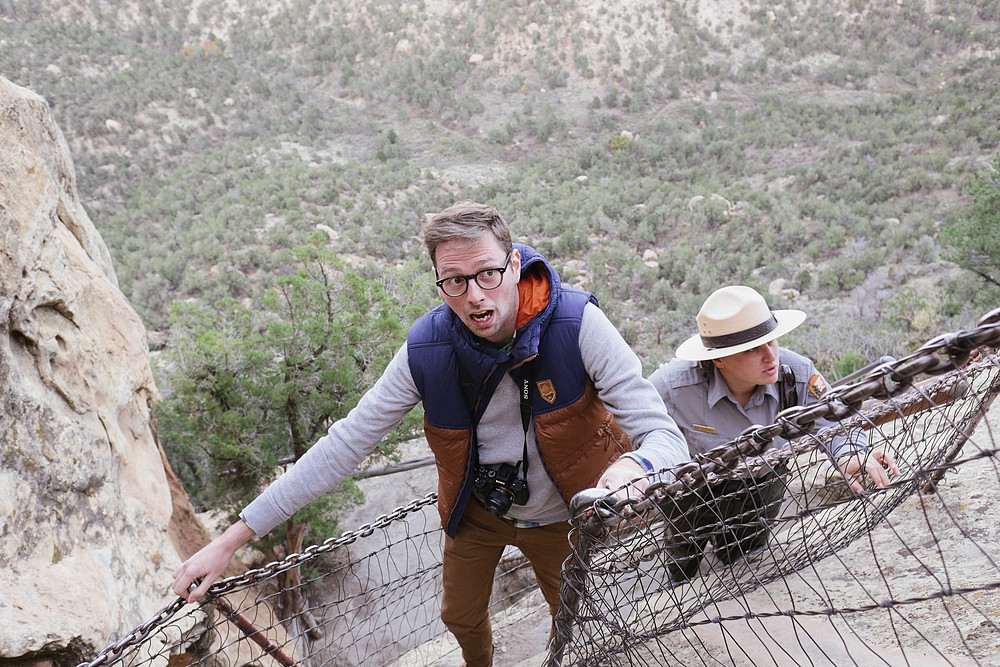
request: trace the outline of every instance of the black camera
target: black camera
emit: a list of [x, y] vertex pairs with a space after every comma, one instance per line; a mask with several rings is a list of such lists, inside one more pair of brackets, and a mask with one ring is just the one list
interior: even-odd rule
[[473, 483], [473, 492], [490, 514], [499, 517], [504, 516], [509, 510], [512, 504], [525, 505], [529, 498], [529, 491], [526, 480], [519, 476], [519, 467], [508, 463], [502, 463], [494, 465], [480, 465], [476, 467]]

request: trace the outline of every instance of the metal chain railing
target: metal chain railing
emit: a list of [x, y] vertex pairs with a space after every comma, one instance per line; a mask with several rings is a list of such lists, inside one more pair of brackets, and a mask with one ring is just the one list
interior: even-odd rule
[[[309, 546], [300, 553], [292, 554], [280, 561], [276, 561], [245, 573], [218, 581], [209, 588], [205, 601], [209, 602], [237, 589], [241, 589], [272, 578], [277, 574], [294, 568], [372, 534], [376, 531], [387, 527], [394, 522], [437, 502], [437, 492], [432, 492], [377, 518], [373, 522], [362, 525], [355, 530], [346, 532], [337, 538], [331, 538], [319, 544]], [[164, 607], [151, 618], [133, 629], [117, 642], [105, 648], [90, 662], [82, 663], [76, 667], [97, 667], [111, 664], [121, 659], [131, 647], [142, 645], [155, 632], [188, 603], [180, 596]]]
[[187, 602], [182, 598], [178, 598], [158, 611], [155, 615], [145, 622], [135, 627], [120, 640], [102, 650], [94, 660], [88, 663], [82, 663], [78, 667], [102, 665], [110, 664], [122, 658], [131, 646], [139, 646], [145, 643], [147, 639], [163, 625], [167, 623]]

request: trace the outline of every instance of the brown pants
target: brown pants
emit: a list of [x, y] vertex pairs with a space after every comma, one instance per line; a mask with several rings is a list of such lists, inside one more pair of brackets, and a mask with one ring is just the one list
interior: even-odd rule
[[531, 563], [536, 579], [553, 616], [558, 611], [562, 564], [570, 553], [568, 521], [531, 528], [515, 528], [511, 520], [493, 516], [471, 499], [454, 538], [446, 537], [443, 555], [443, 596], [441, 610], [442, 620], [458, 641], [468, 667], [489, 667], [492, 663], [492, 630], [488, 610], [496, 568], [506, 545], [512, 545], [518, 548]]

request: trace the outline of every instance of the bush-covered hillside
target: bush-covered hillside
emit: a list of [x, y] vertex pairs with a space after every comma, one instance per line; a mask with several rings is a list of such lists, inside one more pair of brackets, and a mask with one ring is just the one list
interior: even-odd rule
[[497, 204], [522, 238], [550, 255], [569, 281], [591, 288], [648, 365], [663, 361], [692, 327], [693, 314], [708, 291], [735, 281], [774, 291], [773, 305], [804, 308], [812, 323], [790, 341], [835, 376], [885, 352], [898, 354], [940, 330], [971, 325], [992, 298], [947, 260], [940, 230], [967, 217], [974, 201], [970, 189], [1000, 146], [1000, 3], [996, 0], [777, 2], [634, 0], [467, 0], [418, 2], [125, 0], [0, 2], [0, 74], [47, 97], [73, 151], [82, 199], [111, 250], [122, 287], [151, 329], [164, 329], [173, 300], [244, 297], [289, 271], [291, 252], [322, 224], [337, 251], [368, 276], [386, 266], [397, 282], [425, 281], [427, 306], [435, 300], [418, 232], [423, 215], [465, 198]]

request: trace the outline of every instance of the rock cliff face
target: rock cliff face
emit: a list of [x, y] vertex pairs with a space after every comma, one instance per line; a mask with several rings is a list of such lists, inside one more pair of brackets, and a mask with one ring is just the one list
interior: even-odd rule
[[[66, 665], [89, 659], [109, 642], [112, 633], [126, 631], [149, 618], [169, 600], [170, 573], [179, 562], [176, 525], [171, 529], [173, 479], [156, 439], [150, 404], [156, 397], [142, 322], [119, 290], [107, 248], [79, 201], [69, 149], [43, 98], [0, 77], [0, 592], [0, 664], [9, 660]], [[176, 486], [174, 496], [183, 503], [183, 492]]]

